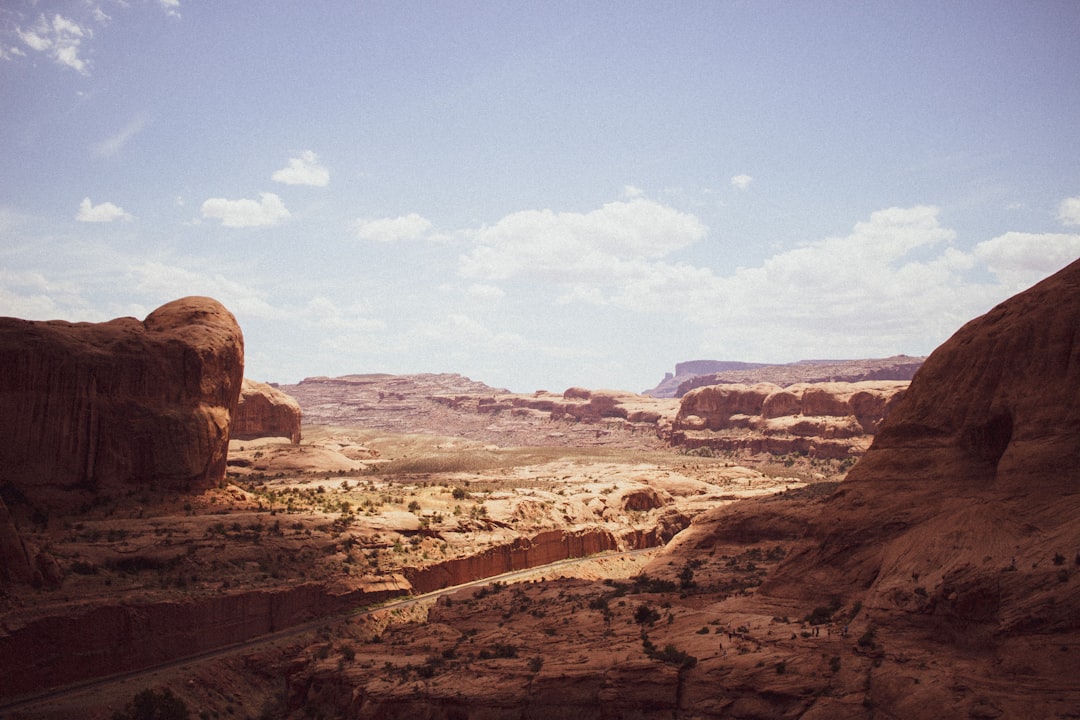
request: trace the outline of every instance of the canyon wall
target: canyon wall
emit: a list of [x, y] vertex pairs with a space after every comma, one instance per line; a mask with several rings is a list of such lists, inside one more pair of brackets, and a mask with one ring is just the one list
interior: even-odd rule
[[301, 437], [301, 408], [295, 399], [271, 385], [244, 378], [231, 428], [230, 437], [235, 440], [247, 440], [265, 437], [288, 437], [293, 444], [299, 444]]
[[416, 593], [424, 593], [508, 572], [536, 567], [565, 559], [583, 557], [605, 551], [619, 549], [619, 543], [610, 532], [600, 529], [588, 529], [576, 531], [553, 530], [540, 533], [531, 538], [518, 538], [511, 543], [494, 546], [476, 554], [418, 568], [406, 568], [402, 571]]
[[122, 318], [102, 323], [36, 322], [0, 317], [0, 415], [0, 465], [5, 469], [4, 481], [33, 501], [57, 500], [70, 491], [81, 490], [87, 497], [111, 488], [138, 484], [192, 491], [214, 486], [224, 479], [231, 417], [237, 402], [243, 371], [243, 337], [233, 314], [211, 298], [189, 297], [163, 305], [142, 320]]
[[0, 631], [0, 697], [11, 697], [83, 679], [148, 667], [182, 657], [244, 641], [334, 613], [338, 613], [407, 593], [405, 584], [377, 583], [336, 594], [321, 584], [309, 583], [279, 590], [260, 590], [147, 604], [123, 603], [98, 606], [84, 611], [40, 618], [20, 627], [4, 626]]
[[1074, 633], [1080, 632], [1080, 474], [1080, 265], [1079, 261], [967, 324], [930, 356], [878, 433], [871, 447], [812, 523], [805, 546], [787, 559], [763, 590], [772, 595], [818, 601], [838, 592], [861, 595], [865, 605], [882, 613], [881, 617], [926, 628], [940, 639], [999, 641], [1015, 633]]

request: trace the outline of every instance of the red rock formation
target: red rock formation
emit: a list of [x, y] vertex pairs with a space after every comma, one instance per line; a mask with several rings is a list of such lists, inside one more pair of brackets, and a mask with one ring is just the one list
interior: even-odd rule
[[237, 401], [243, 370], [243, 337], [233, 315], [213, 299], [193, 297], [167, 303], [142, 321], [127, 317], [103, 323], [35, 322], [9, 318], [0, 319], [0, 416], [0, 464], [5, 470], [4, 479], [32, 499], [44, 499], [52, 491], [84, 490], [91, 493], [120, 485], [150, 485], [192, 490], [216, 485], [224, 477], [231, 415]]
[[7, 623], [0, 631], [0, 699], [87, 678], [145, 667], [253, 638], [317, 618], [403, 594], [407, 589], [403, 583], [371, 583], [339, 592], [318, 583], [307, 583], [277, 590], [257, 590], [221, 595], [194, 597], [181, 601], [134, 604], [101, 605], [79, 613], [42, 617], [20, 627]]
[[507, 572], [535, 567], [568, 558], [582, 557], [608, 550], [618, 549], [618, 543], [612, 534], [606, 530], [595, 529], [569, 532], [558, 530], [542, 532], [531, 538], [519, 538], [511, 543], [492, 547], [483, 552], [419, 568], [405, 568], [405, 575], [416, 592], [423, 593]]
[[299, 444], [301, 437], [301, 409], [296, 400], [273, 386], [244, 378], [230, 434], [232, 439], [247, 440], [264, 437], [288, 437], [293, 444]]
[[812, 525], [808, 545], [790, 557], [765, 587], [772, 596], [817, 600], [835, 593], [861, 597], [866, 606], [882, 613], [883, 622], [905, 622], [929, 630], [935, 637], [965, 643], [1028, 633], [1080, 632], [1080, 569], [1074, 560], [1080, 543], [1080, 371], [1080, 265], [1079, 261], [964, 326], [928, 358], [869, 449]]
[[690, 448], [705, 447], [721, 451], [768, 452], [774, 454], [801, 453], [820, 458], [841, 458], [864, 451], [872, 434], [902, 396], [908, 383], [901, 381], [868, 381], [856, 383], [801, 383], [782, 388], [770, 383], [751, 385], [719, 385], [694, 389], [684, 397], [672, 428], [672, 443]]
[[732, 419], [736, 416], [761, 416], [764, 400], [781, 388], [768, 382], [754, 385], [719, 385], [703, 387], [690, 392], [683, 398], [675, 424], [676, 429], [685, 428], [718, 430], [736, 426]]

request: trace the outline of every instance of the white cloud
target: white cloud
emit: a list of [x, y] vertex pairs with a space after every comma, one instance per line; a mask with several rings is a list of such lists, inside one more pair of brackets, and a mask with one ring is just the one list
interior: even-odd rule
[[1069, 226], [1080, 225], [1080, 196], [1065, 198], [1060, 204], [1058, 217], [1065, 225]]
[[291, 215], [280, 198], [275, 193], [260, 193], [260, 201], [248, 199], [232, 200], [221, 198], [208, 198], [201, 206], [202, 217], [221, 220], [222, 226], [235, 228], [248, 227], [271, 226]]
[[975, 257], [987, 267], [1006, 287], [1021, 289], [1060, 269], [1080, 256], [1080, 234], [1037, 234], [1017, 232], [1010, 232], [978, 244], [974, 250]]
[[357, 237], [362, 240], [388, 242], [421, 239], [432, 226], [431, 222], [415, 213], [406, 216], [369, 220], [357, 220], [355, 228]]
[[99, 157], [112, 157], [119, 153], [128, 142], [132, 138], [144, 129], [149, 123], [149, 118], [145, 115], [140, 114], [129, 122], [114, 135], [92, 146], [92, 154]]
[[90, 64], [79, 55], [82, 42], [85, 38], [91, 38], [93, 33], [91, 29], [57, 13], [50, 19], [43, 14], [39, 16], [38, 21], [28, 28], [19, 28], [15, 31], [25, 45], [32, 50], [45, 54], [58, 64], [72, 69], [81, 74], [88, 74]]
[[741, 174], [732, 177], [730, 182], [733, 187], [740, 190], [748, 188], [753, 181], [752, 175]]
[[444, 343], [448, 347], [457, 348], [462, 347], [485, 353], [510, 353], [528, 348], [531, 344], [519, 333], [494, 331], [474, 318], [462, 313], [449, 313], [443, 317], [432, 321], [418, 323], [411, 332], [413, 340], [417, 341], [420, 347], [429, 347], [432, 341]]
[[267, 302], [264, 292], [226, 276], [220, 272], [208, 269], [187, 267], [175, 261], [147, 260], [126, 258], [127, 265], [124, 269], [124, 285], [128, 292], [137, 294], [145, 298], [153, 298], [152, 302], [162, 303], [177, 298], [193, 295], [203, 295], [216, 299], [236, 315], [280, 320], [281, 312]]
[[118, 220], [131, 221], [133, 217], [118, 206], [110, 202], [104, 202], [97, 205], [93, 205], [90, 198], [86, 197], [81, 202], [75, 219], [82, 222], [103, 223]]
[[475, 247], [460, 260], [460, 273], [466, 277], [496, 280], [520, 275], [546, 278], [569, 282], [590, 279], [595, 282], [607, 282], [615, 278], [619, 266], [637, 260], [656, 259], [696, 242], [705, 236], [706, 228], [696, 217], [644, 198], [636, 198], [628, 201], [611, 202], [589, 213], [557, 213], [547, 210], [518, 212], [504, 217], [495, 224], [470, 232]]
[[272, 180], [290, 185], [303, 185], [323, 187], [329, 184], [329, 172], [327, 168], [319, 164], [317, 154], [309, 150], [303, 152], [300, 156], [289, 160], [286, 167], [274, 172], [272, 176]]
[[[1080, 236], [1008, 234], [980, 244], [970, 253], [951, 246], [956, 233], [939, 225], [937, 208], [924, 206], [881, 210], [855, 225], [851, 234], [816, 242], [771, 256], [756, 267], [744, 268], [721, 278], [704, 269], [696, 278], [669, 283], [664, 292], [651, 299], [655, 308], [665, 301], [703, 331], [705, 354], [767, 360], [803, 357], [848, 357], [897, 352], [927, 353], [965, 322], [1064, 265], [1080, 251]], [[981, 282], [975, 271], [988, 268], [997, 280]]]
[[159, 5], [165, 12], [167, 16], [180, 18], [180, 0], [158, 0]]
[[25, 57], [26, 53], [20, 48], [16, 46], [10, 46], [0, 45], [0, 60], [12, 60], [18, 57]]

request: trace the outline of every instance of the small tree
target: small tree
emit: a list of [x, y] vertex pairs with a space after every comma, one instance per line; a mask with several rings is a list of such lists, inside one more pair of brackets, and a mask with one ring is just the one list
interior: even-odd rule
[[189, 720], [190, 714], [184, 702], [173, 694], [170, 689], [166, 688], [159, 693], [149, 689], [145, 689], [136, 694], [123, 711], [117, 711], [113, 716], [113, 720]]

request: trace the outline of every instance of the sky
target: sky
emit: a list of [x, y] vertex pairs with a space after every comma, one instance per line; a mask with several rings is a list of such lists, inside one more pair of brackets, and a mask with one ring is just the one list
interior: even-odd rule
[[97, 322], [147, 313], [176, 297], [208, 294], [234, 312], [244, 332], [247, 377], [279, 383], [355, 373], [455, 372], [520, 393], [580, 386], [640, 391], [654, 386], [681, 361], [703, 359], [781, 362], [928, 354], [967, 321], [1080, 257], [1080, 4], [1073, 0], [913, 2], [636, 2], [329, 2], [150, 0], [4, 0], [0, 16], [0, 316]]

